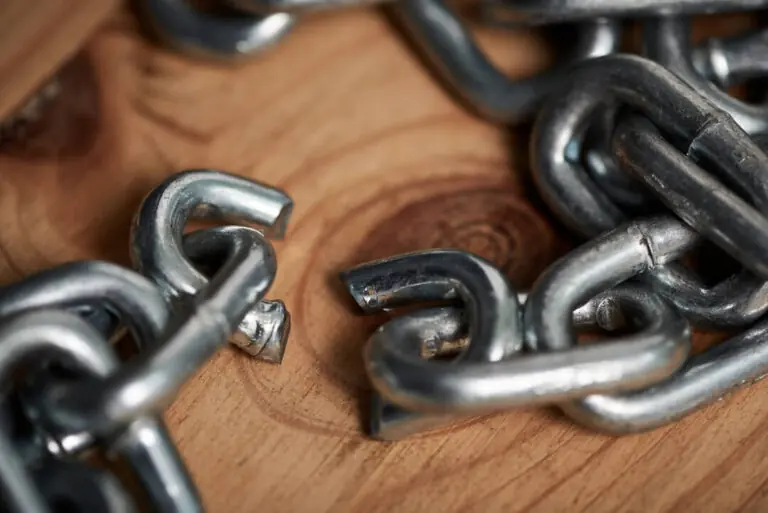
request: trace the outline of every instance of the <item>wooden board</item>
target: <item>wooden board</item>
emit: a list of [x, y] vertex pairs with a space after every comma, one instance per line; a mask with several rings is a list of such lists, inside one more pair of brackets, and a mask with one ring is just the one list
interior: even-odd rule
[[[396, 443], [368, 441], [361, 429], [368, 390], [361, 366], [361, 346], [380, 318], [361, 317], [341, 290], [335, 274], [348, 265], [406, 251], [435, 247], [456, 247], [474, 251], [499, 264], [519, 287], [527, 287], [544, 267], [569, 247], [534, 197], [525, 168], [525, 132], [512, 134], [474, 119], [445, 95], [378, 11], [352, 11], [309, 19], [275, 51], [254, 62], [235, 67], [203, 65], [160, 50], [140, 38], [133, 18], [122, 14], [103, 27], [63, 75], [63, 96], [24, 140], [0, 146], [0, 277], [5, 283], [69, 259], [100, 258], [127, 264], [128, 223], [143, 195], [170, 173], [189, 167], [217, 167], [285, 187], [297, 204], [286, 241], [278, 243], [280, 275], [269, 297], [284, 298], [293, 314], [293, 335], [282, 366], [255, 363], [233, 350], [223, 350], [186, 386], [167, 417], [210, 512], [334, 512], [681, 512], [768, 511], [767, 384], [758, 384], [672, 426], [646, 434], [619, 438], [600, 436], [574, 426], [549, 409], [525, 409], [459, 424], [456, 428]], [[529, 35], [484, 30], [481, 41], [511, 75], [522, 76], [543, 68], [549, 57], [543, 44]]]
[[115, 8], [120, 0], [37, 0], [30, 2], [23, 0], [4, 0], [0, 6], [0, 121], [13, 113], [32, 92], [42, 86], [65, 61], [74, 55], [95, 29]]

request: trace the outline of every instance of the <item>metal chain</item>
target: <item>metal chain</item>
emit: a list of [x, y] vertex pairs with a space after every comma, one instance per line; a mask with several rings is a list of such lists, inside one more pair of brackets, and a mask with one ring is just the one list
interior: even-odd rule
[[[543, 74], [512, 81], [486, 59], [461, 16], [441, 0], [400, 0], [389, 7], [427, 61], [467, 107], [489, 121], [516, 125], [535, 118], [530, 147], [531, 175], [546, 206], [583, 244], [548, 267], [527, 293], [518, 293], [501, 271], [480, 257], [454, 249], [423, 251], [363, 264], [340, 273], [345, 287], [365, 314], [422, 304], [391, 320], [371, 334], [363, 357], [374, 390], [369, 433], [377, 439], [395, 440], [451, 424], [457, 418], [530, 405], [556, 405], [579, 424], [615, 434], [648, 430], [678, 419], [768, 373], [768, 160], [768, 104], [747, 104], [727, 94], [725, 87], [766, 74], [765, 29], [691, 47], [689, 14], [766, 8], [768, 0], [643, 0], [638, 2], [482, 0], [482, 17], [507, 26], [566, 22], [575, 24], [577, 41], [572, 54]], [[283, 301], [264, 299], [277, 273], [276, 255], [266, 237], [283, 238], [294, 205], [280, 189], [215, 170], [197, 169], [174, 174], [149, 193], [138, 209], [131, 229], [131, 256], [135, 271], [102, 261], [64, 263], [0, 290], [0, 511], [38, 513], [62, 510], [90, 512], [202, 512], [201, 499], [160, 416], [181, 388], [228, 341], [257, 360], [279, 364], [284, 357], [291, 317]], [[183, 0], [142, 0], [145, 18], [171, 45], [197, 56], [229, 59], [250, 56], [276, 44], [305, 13], [377, 3], [381, 0], [223, 0], [225, 12], [207, 14]], [[708, 243], [739, 265], [739, 272], [715, 283], [682, 262]], [[739, 330], [730, 339], [699, 354], [691, 353], [691, 327]], [[643, 17], [643, 56], [620, 54], [624, 19]], [[185, 233], [192, 219], [214, 220], [224, 225]], [[114, 346], [130, 339], [135, 345], [127, 358], [119, 358]], [[603, 332], [601, 344], [580, 344], [580, 335]]]
[[[137, 213], [131, 235], [133, 262], [146, 276], [107, 262], [70, 262], [0, 289], [0, 378], [6, 379], [0, 402], [0, 494], [4, 511], [34, 513], [61, 511], [137, 512], [137, 505], [148, 504], [152, 512], [202, 512], [201, 499], [160, 416], [184, 383], [238, 331], [243, 333], [236, 344], [257, 359], [280, 363], [289, 331], [289, 316], [283, 303], [263, 300], [277, 273], [274, 251], [261, 232], [246, 226], [228, 225], [182, 234], [189, 218], [213, 219], [231, 223], [261, 223], [276, 237], [282, 237], [290, 217], [293, 202], [282, 191], [216, 170], [190, 170], [170, 177], [147, 196]], [[141, 490], [140, 498], [129, 494], [116, 473], [91, 466], [84, 457], [96, 451], [110, 465], [121, 465]], [[127, 333], [136, 345], [134, 353], [121, 363], [112, 346]], [[73, 493], [87, 485], [87, 491]]]
[[[456, 418], [529, 405], [554, 404], [577, 422], [598, 430], [618, 434], [651, 429], [675, 420], [768, 373], [766, 321], [768, 310], [768, 268], [763, 257], [768, 249], [768, 182], [765, 177], [768, 110], [733, 99], [718, 87], [763, 75], [763, 31], [701, 46], [694, 53], [689, 44], [689, 21], [680, 16], [706, 8], [733, 10], [754, 8], [746, 2], [675, 2], [676, 9], [666, 9], [670, 2], [639, 2], [623, 9], [594, 2], [530, 3], [509, 1], [492, 4], [521, 15], [518, 24], [547, 22], [535, 9], [559, 21], [599, 22], [609, 15], [620, 17], [656, 13], [644, 20], [645, 57], [621, 54], [603, 56], [584, 54], [582, 62], [557, 69], [558, 79], [540, 86], [542, 94], [534, 98], [522, 90], [509, 94], [511, 104], [498, 100], [515, 85], [491, 67], [475, 47], [457, 17], [435, 0], [416, 0], [398, 4], [397, 11], [413, 18], [424, 8], [420, 26], [406, 24], [434, 65], [473, 110], [494, 121], [517, 122], [538, 109], [531, 137], [531, 172], [540, 195], [559, 220], [587, 242], [550, 266], [522, 298], [508, 283], [492, 287], [505, 292], [480, 316], [478, 294], [489, 292], [467, 270], [481, 265], [473, 254], [434, 250], [367, 263], [342, 273], [342, 282], [365, 313], [424, 301], [449, 300], [445, 306], [411, 311], [384, 324], [369, 339], [364, 354], [367, 373], [376, 392], [370, 411], [370, 435], [377, 439], [394, 440], [446, 425]], [[713, 244], [741, 266], [742, 271], [713, 285], [680, 260], [704, 244]], [[741, 329], [741, 333], [701, 354], [691, 355], [690, 324], [700, 328]], [[491, 357], [483, 351], [496, 346], [499, 334], [491, 330], [505, 319], [518, 322], [507, 327], [508, 347], [523, 348]], [[596, 345], [579, 345], [578, 333], [585, 329], [621, 332]], [[528, 111], [507, 108], [523, 98]], [[481, 261], [487, 274], [492, 264]], [[505, 280], [497, 269], [495, 281]]]

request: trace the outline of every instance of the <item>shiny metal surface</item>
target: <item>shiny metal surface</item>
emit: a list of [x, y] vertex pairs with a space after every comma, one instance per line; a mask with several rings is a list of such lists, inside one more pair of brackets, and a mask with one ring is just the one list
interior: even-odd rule
[[521, 319], [516, 294], [502, 274], [487, 261], [470, 253], [457, 250], [444, 249], [410, 253], [363, 264], [342, 272], [340, 276], [346, 288], [363, 312], [372, 313], [388, 308], [441, 299], [447, 301], [462, 301], [466, 309], [470, 328], [469, 339], [482, 342], [474, 345], [462, 358], [467, 358], [475, 354], [486, 354], [489, 361], [499, 361], [521, 349], [523, 341], [514, 335], [519, 332]]
[[[369, 435], [378, 440], [393, 441], [440, 428], [457, 420], [457, 415], [450, 413], [436, 413], [426, 414], [405, 409], [384, 399], [379, 393], [373, 392], [371, 398], [369, 424]], [[421, 343], [425, 346], [439, 350], [443, 343], [456, 341], [466, 334], [467, 324], [463, 309], [451, 307], [427, 308], [410, 313], [405, 316], [414, 331], [418, 332]], [[466, 349], [470, 345], [464, 344], [462, 349]]]
[[133, 421], [115, 435], [109, 438], [109, 450], [106, 454], [113, 459], [129, 462], [129, 469], [137, 482], [141, 485], [153, 508], [158, 511], [172, 513], [203, 512], [202, 500], [192, 479], [188, 472], [168, 430], [165, 426], [160, 415], [150, 416], [146, 415]]
[[[172, 311], [170, 300], [180, 295], [176, 289], [155, 285], [148, 277], [106, 262], [75, 262], [59, 266], [0, 289], [0, 378], [16, 377], [23, 366], [24, 379], [13, 383], [12, 395], [0, 397], [3, 418], [0, 427], [0, 495], [15, 511], [57, 511], [69, 492], [54, 473], [65, 462], [75, 464], [78, 457], [98, 451], [108, 460], [133, 473], [131, 491], [141, 488], [153, 512], [180, 513], [203, 511], [202, 501], [160, 416], [178, 390], [226, 341], [269, 288], [277, 272], [274, 251], [261, 232], [248, 227], [232, 226], [204, 229], [182, 236], [186, 218], [193, 216], [231, 220], [237, 215], [269, 223], [281, 237], [292, 203], [278, 191], [247, 182], [254, 189], [263, 188], [260, 200], [254, 202], [250, 189], [233, 187], [236, 177], [223, 176], [205, 197], [160, 198], [173, 215], [159, 232], [189, 256], [188, 266], [196, 265], [210, 275]], [[67, 503], [73, 510], [127, 512], [136, 510], [132, 502], [108, 472], [72, 466], [70, 482], [93, 486]], [[118, 340], [122, 334], [113, 332], [116, 322], [129, 331], [140, 350], [121, 364], [107, 339]], [[262, 308], [259, 338], [268, 342], [276, 335], [265, 330], [287, 329], [287, 319], [278, 309]], [[43, 475], [49, 484], [35, 482]], [[216, 178], [215, 172], [199, 178]], [[195, 173], [180, 176], [180, 182]], [[186, 277], [182, 268], [176, 276]]]
[[[63, 307], [80, 302], [102, 301], [101, 309], [108, 308], [119, 318], [141, 348], [147, 351], [160, 346], [169, 322], [169, 310], [159, 291], [145, 278], [132, 271], [105, 262], [74, 262], [41, 273], [9, 287], [9, 294], [0, 296], [0, 319], [32, 309]], [[199, 495], [160, 416], [137, 419], [123, 431], [118, 430], [107, 437], [113, 455], [126, 461], [136, 472], [137, 482], [143, 486], [151, 500], [162, 511], [172, 512], [193, 511], [200, 505]], [[47, 446], [59, 456], [80, 454], [98, 444], [97, 436], [88, 429], [68, 430], [55, 425], [48, 425], [46, 430]], [[38, 410], [40, 396], [57, 388], [56, 379], [44, 373], [37, 373], [23, 396], [28, 404], [27, 413], [33, 419], [44, 419], [46, 415]], [[113, 355], [100, 366], [92, 365], [87, 369], [88, 374], [104, 378], [117, 370], [117, 358]], [[82, 381], [82, 386], [91, 388], [99, 385], [91, 379]], [[133, 451], [122, 450], [126, 443], [133, 444]], [[141, 426], [144, 430], [139, 432], [137, 426]], [[125, 441], [116, 444], [115, 439]], [[146, 464], [150, 458], [152, 465]]]
[[[555, 262], [537, 279], [529, 293], [525, 307], [525, 343], [533, 350], [570, 348], [576, 346], [576, 334], [571, 320], [574, 310], [591, 298], [657, 266], [676, 259], [687, 250], [696, 238], [696, 234], [690, 228], [669, 217], [659, 217], [634, 221], [596, 238], [577, 248]], [[670, 309], [659, 306], [657, 314], [648, 318], [650, 325], [647, 330], [621, 337], [613, 343], [628, 348], [635, 346], [654, 350], [663, 349], [658, 363], [660, 372], [668, 372], [668, 348], [658, 340], [649, 343], [653, 335], [674, 338], [690, 338], [689, 328], [683, 319], [673, 314]], [[650, 303], [656, 300], [651, 293], [644, 293], [643, 297]], [[643, 371], [659, 376], [650, 366]], [[639, 356], [636, 366], [640, 367]]]
[[614, 434], [630, 433], [650, 430], [682, 418], [705, 406], [715, 402], [734, 390], [757, 381], [768, 373], [768, 322], [764, 320], [756, 325], [722, 343], [716, 345], [702, 353], [691, 357], [683, 369], [666, 380], [649, 388], [615, 395], [593, 395], [562, 406], [565, 413], [582, 424], [596, 430]]
[[[485, 119], [501, 123], [519, 123], [534, 114], [540, 103], [552, 90], [560, 85], [567, 75], [568, 64], [562, 64], [540, 75], [520, 80], [512, 80], [499, 71], [485, 56], [475, 42], [469, 30], [454, 11], [441, 0], [409, 0], [395, 2], [392, 7], [405, 28], [408, 36], [425, 56], [437, 73], [465, 103]], [[618, 50], [620, 44], [621, 28], [618, 22], [607, 19], [596, 19], [585, 23], [579, 29], [579, 40], [575, 46], [571, 62], [612, 53]]]
[[[762, 196], [765, 186], [758, 184], [760, 169], [765, 169], [765, 155], [730, 118], [676, 77], [658, 65], [640, 57], [616, 55], [586, 61], [574, 69], [568, 84], [545, 104], [538, 115], [531, 140], [531, 154], [533, 178], [544, 200], [562, 222], [584, 237], [592, 238], [627, 221], [623, 211], [598, 185], [580, 163], [581, 139], [589, 123], [600, 110], [615, 101], [625, 103], [645, 115], [678, 142], [678, 150], [726, 169], [729, 175], [741, 174], [741, 183], [754, 183], [756, 187], [748, 187], [751, 195]], [[748, 325], [768, 310], [762, 281], [749, 277], [741, 277], [708, 287], [678, 263], [670, 263], [665, 266], [657, 266], [653, 272], [643, 278], [697, 326], [720, 327]], [[730, 152], [712, 157], [702, 148], [711, 144], [720, 152], [729, 147], [740, 148], [744, 153]]]
[[705, 329], [724, 329], [748, 326], [764, 315], [768, 309], [768, 283], [746, 271], [740, 272], [721, 281], [713, 286], [706, 286], [701, 278], [682, 264], [676, 262], [657, 267], [651, 274], [642, 276], [641, 280], [649, 284], [653, 290], [672, 303], [697, 327]]
[[626, 18], [639, 18], [661, 14], [710, 14], [720, 12], [733, 12], [755, 10], [768, 6], [768, 1], [764, 0], [484, 0], [480, 5], [483, 10], [483, 18], [507, 24], [537, 24], [581, 21], [601, 17]]
[[729, 37], [721, 38], [709, 38], [692, 50], [691, 60], [693, 65], [699, 73], [713, 81], [722, 89], [741, 83], [749, 79], [763, 77], [768, 74], [768, 30], [760, 29]]
[[747, 104], [729, 95], [700, 74], [693, 65], [692, 55], [690, 19], [684, 17], [670, 16], [664, 16], [655, 18], [650, 18], [643, 23], [643, 34], [644, 54], [675, 73], [693, 86], [699, 94], [704, 95], [718, 107], [728, 112], [741, 127], [750, 134], [768, 131], [768, 104], [762, 105]]
[[[443, 300], [458, 300], [465, 307], [467, 322], [463, 324], [461, 314], [454, 308], [430, 308], [410, 313], [399, 321], [418, 334], [421, 341], [419, 355], [428, 347], [430, 352], [438, 353], [443, 342], [454, 340], [465, 334], [466, 323], [469, 327], [468, 335], [475, 341], [455, 358], [456, 363], [499, 361], [519, 352], [523, 348], [521, 315], [515, 292], [500, 271], [485, 261], [469, 253], [455, 250], [434, 250], [409, 254], [366, 264], [341, 273], [341, 277], [347, 289], [364, 312], [370, 314], [396, 307]], [[370, 435], [381, 440], [392, 440], [442, 426], [452, 420], [452, 415], [422, 415], [394, 405], [374, 394], [371, 407]]]
[[[645, 187], [631, 174], [621, 168], [611, 148], [616, 119], [613, 115], [615, 109], [605, 109], [605, 113], [598, 116], [596, 120], [590, 125], [584, 145], [582, 161], [584, 166], [603, 191], [623, 210], [635, 213], [650, 212], [659, 207], [653, 204], [658, 202], [651, 192]], [[752, 141], [765, 152], [768, 148], [768, 138], [764, 133], [751, 134]]]
[[230, 61], [249, 58], [268, 50], [289, 33], [295, 24], [297, 18], [287, 13], [276, 13], [263, 16], [250, 15], [234, 12], [219, 14], [210, 14], [199, 10], [187, 0], [142, 0], [139, 4], [142, 13], [157, 35], [168, 45], [187, 54], [203, 59]]
[[[370, 336], [364, 351], [365, 370], [374, 388], [370, 409], [370, 435], [380, 440], [397, 440], [449, 425], [464, 417], [531, 405], [555, 405], [582, 425], [611, 434], [642, 432], [677, 420], [768, 374], [768, 153], [768, 104], [746, 104], [726, 94], [727, 86], [766, 74], [768, 30], [708, 41], [692, 50], [688, 14], [768, 8], [768, 0], [483, 0], [485, 18], [515, 26], [565, 22], [578, 23], [572, 56], [541, 75], [517, 81], [505, 76], [486, 58], [459, 15], [442, 0], [399, 0], [391, 7], [420, 52], [462, 101], [487, 120], [508, 125], [525, 121], [538, 112], [530, 147], [534, 181], [547, 205], [566, 226], [587, 241], [548, 266], [527, 293], [517, 293], [499, 268], [471, 253], [449, 249], [421, 251], [367, 263], [339, 273], [344, 285], [364, 314], [396, 313]], [[228, 341], [259, 360], [281, 363], [292, 321], [283, 301], [264, 299], [275, 278], [278, 263], [268, 237], [283, 238], [294, 204], [282, 190], [213, 169], [192, 169], [169, 177], [144, 199], [131, 227], [131, 258], [139, 274], [102, 261], [65, 264], [0, 289], [0, 510], [12, 513], [68, 510], [133, 513], [139, 503], [161, 513], [202, 512], [202, 501], [161, 417], [181, 387]], [[158, 34], [173, 46], [198, 57], [232, 61], [258, 54], [289, 33], [301, 13], [383, 3], [387, 0], [219, 0], [220, 14], [199, 11], [194, 0], [144, 0], [140, 6]], [[698, 276], [686, 257], [706, 255], [702, 242], [712, 243], [742, 268], [711, 287], [712, 276]], [[691, 323], [698, 327], [743, 330], [723, 343], [691, 357]], [[619, 55], [624, 18], [641, 18], [646, 57]], [[110, 342], [120, 342], [127, 331], [139, 349], [121, 363]], [[184, 233], [192, 219], [220, 222], [229, 225]], [[600, 330], [603, 341], [580, 344], [580, 334]], [[131, 485], [124, 488], [112, 466], [121, 465]], [[92, 453], [104, 458], [104, 469], [91, 466]]]
[[[462, 308], [452, 307], [436, 307], [410, 312], [404, 316], [414, 331], [420, 331], [421, 357], [446, 356], [467, 349], [467, 316]], [[574, 328], [581, 330], [597, 328], [610, 331], [626, 328], [630, 318], [637, 325], [637, 304], [643, 310], [642, 304], [648, 300], [648, 291], [635, 286], [624, 286], [597, 295], [575, 310], [572, 315]], [[378, 440], [395, 441], [449, 425], [462, 417], [452, 413], [439, 413], [423, 414], [407, 410], [385, 400], [378, 394], [374, 393], [371, 401], [369, 435]], [[389, 310], [388, 295], [384, 294], [375, 299], [377, 307], [382, 310]], [[656, 318], [645, 320], [650, 323], [657, 322]]]
[[641, 57], [625, 55], [612, 55], [584, 61], [574, 68], [566, 84], [551, 95], [538, 114], [532, 135], [531, 154], [533, 177], [543, 198], [561, 221], [574, 231], [590, 238], [615, 227], [624, 217], [620, 209], [593, 181], [578, 162], [581, 139], [590, 122], [601, 110], [615, 102], [626, 104], [647, 116], [666, 132], [682, 141], [688, 141], [684, 151], [700, 136], [703, 129], [734, 124], [732, 119], [694, 91], [688, 85], [661, 66]]
[[229, 251], [219, 270], [207, 285], [169, 327], [161, 346], [142, 353], [102, 380], [97, 388], [84, 383], [62, 384], [58, 387], [49, 387], [41, 397], [40, 414], [46, 423], [64, 430], [90, 431], [98, 435], [108, 433], [145, 414], [153, 413], [168, 405], [182, 384], [194, 374], [214, 353], [220, 349], [245, 315], [266, 293], [275, 276], [276, 263], [273, 249], [260, 233], [250, 228], [231, 226], [197, 231], [188, 236], [188, 244], [209, 246], [203, 253], [213, 254], [224, 248]]
[[[109, 346], [99, 334], [76, 315], [57, 311], [40, 310], [17, 316], [0, 326], [0, 377], [6, 386], [19, 367], [43, 356], [54, 356], [78, 367], [88, 367], [101, 366], [104, 362], [115, 361]], [[14, 513], [45, 513], [52, 511], [25, 465], [24, 461], [18, 456], [8, 434], [4, 430], [4, 426], [0, 426], [0, 480], [5, 505]]]
[[[195, 248], [214, 247], [208, 244], [191, 244], [182, 240], [184, 229], [189, 219], [210, 219], [234, 224], [255, 223], [264, 227], [268, 234], [276, 238], [283, 238], [293, 207], [291, 199], [280, 190], [244, 178], [213, 170], [190, 170], [172, 176], [153, 190], [143, 201], [135, 218], [131, 233], [131, 253], [134, 266], [160, 286], [169, 299], [183, 309], [208, 283], [208, 278], [195, 267], [193, 261], [205, 260], [209, 255], [194, 254]], [[241, 319], [239, 330], [232, 342], [253, 357], [278, 364], [283, 357], [290, 329], [290, 316], [282, 301], [261, 301]], [[215, 246], [219, 254], [236, 251], [236, 247], [225, 249], [221, 244], [238, 244], [238, 238], [217, 237]]]
[[[704, 286], [700, 277], [683, 265], [671, 264], [655, 269], [653, 275], [643, 278], [653, 285], [654, 290], [672, 301], [699, 327], [713, 327], [717, 328], [747, 326], [761, 317], [768, 309], [768, 283], [749, 272], [743, 272], [727, 278], [713, 287]], [[586, 157], [587, 166], [598, 160], [602, 170], [598, 173], [589, 168], [591, 175], [608, 194], [623, 208], [649, 208], [649, 189], [644, 187], [634, 176], [620, 168], [608, 141], [608, 152], [601, 149]], [[751, 139], [764, 151], [768, 146], [768, 138], [763, 134], [754, 134]], [[640, 160], [647, 162], [645, 149], [636, 148], [641, 154]], [[703, 203], [707, 202], [706, 196], [721, 188], [717, 188], [705, 193]], [[731, 230], [730, 222], [726, 222], [726, 230]], [[727, 196], [733, 196], [726, 191]]]
[[[687, 357], [690, 334], [687, 326], [663, 301], [649, 301], [645, 303], [649, 309], [646, 319], [656, 319], [635, 343], [626, 343], [627, 339], [598, 346], [581, 347], [569, 352], [527, 355], [509, 359], [499, 358], [492, 363], [461, 360], [460, 365], [420, 358], [420, 349], [423, 344], [423, 323], [414, 322], [406, 316], [398, 317], [378, 329], [369, 340], [365, 354], [367, 372], [376, 390], [386, 399], [406, 409], [434, 413], [476, 414], [517, 406], [555, 402], [588, 394], [593, 390], [613, 390], [642, 386], [643, 381], [651, 383], [675, 371]], [[354, 294], [358, 304], [363, 305], [374, 296], [364, 290], [393, 289], [388, 283], [400, 281], [407, 276], [419, 275], [396, 259], [386, 261], [380, 269], [388, 269], [372, 275], [370, 267], [382, 265], [375, 263], [362, 267], [364, 279], [355, 278]], [[479, 314], [468, 310], [470, 349], [475, 341], [484, 339]]]
[[[85, 308], [100, 310], [98, 317], [103, 319], [104, 311], [109, 312], [128, 328], [141, 350], [147, 350], [160, 343], [160, 335], [169, 321], [170, 311], [160, 292], [150, 280], [133, 271], [107, 262], [97, 261], [82, 261], [64, 264], [32, 275], [19, 282], [0, 288], [0, 320], [23, 312], [43, 308], [67, 309], [80, 312]], [[101, 331], [112, 326], [100, 323], [96, 326]]]

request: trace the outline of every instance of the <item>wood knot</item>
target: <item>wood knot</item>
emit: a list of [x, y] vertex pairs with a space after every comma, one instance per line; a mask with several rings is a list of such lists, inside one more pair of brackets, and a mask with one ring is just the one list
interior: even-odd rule
[[476, 184], [471, 188], [458, 187], [454, 190], [427, 196], [403, 207], [379, 223], [359, 245], [357, 256], [361, 262], [422, 249], [447, 248], [464, 250], [485, 258], [496, 265], [517, 284], [524, 286], [534, 279], [553, 256], [555, 236], [543, 219], [520, 194], [501, 185]]
[[15, 158], [29, 160], [54, 160], [59, 158], [78, 157], [87, 153], [95, 141], [99, 125], [99, 93], [94, 71], [90, 62], [86, 55], [80, 54], [67, 64], [47, 83], [28, 99], [26, 103], [9, 118], [0, 123], [0, 153]]

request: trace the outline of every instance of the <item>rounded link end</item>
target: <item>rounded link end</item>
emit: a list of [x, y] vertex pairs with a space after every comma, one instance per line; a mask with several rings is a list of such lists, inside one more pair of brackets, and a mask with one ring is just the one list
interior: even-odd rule
[[263, 16], [250, 15], [237, 12], [230, 15], [214, 15], [199, 11], [187, 0], [144, 0], [141, 4], [142, 12], [147, 22], [161, 40], [169, 46], [191, 57], [202, 60], [225, 63], [236, 63], [255, 56], [270, 49], [286, 36], [295, 25], [296, 17], [288, 13], [276, 13]]
[[361, 310], [366, 313], [370, 313], [378, 311], [380, 304], [379, 297], [374, 287], [370, 285], [363, 285], [364, 280], [360, 280], [358, 276], [360, 268], [353, 268], [339, 273], [339, 277], [344, 287]]
[[[606, 435], [619, 436], [647, 432], [662, 426], [675, 419], [662, 420], [645, 418], [642, 405], [633, 405], [631, 400], [623, 402], [621, 396], [616, 398], [608, 395], [590, 395], [579, 401], [561, 404], [560, 408], [563, 413], [572, 420], [583, 427]], [[631, 393], [625, 393], [625, 397], [631, 397]]]
[[230, 339], [231, 343], [255, 359], [271, 363], [280, 364], [283, 359], [289, 338], [291, 325], [291, 317], [283, 301], [277, 300], [266, 300], [258, 302], [254, 309], [248, 312], [241, 322], [237, 330]]
[[[276, 187], [251, 178], [212, 168], [191, 168], [171, 176], [156, 189], [160, 201], [178, 201], [183, 198], [187, 202], [192, 202], [195, 206], [183, 214], [185, 223], [191, 218], [206, 219], [214, 219], [232, 224], [253, 225], [267, 237], [280, 240], [284, 237], [290, 221], [294, 205], [293, 200], [282, 190]], [[153, 213], [150, 206], [147, 213]]]
[[[450, 364], [424, 361], [417, 354], [407, 354], [403, 349], [393, 350], [391, 345], [401, 343], [398, 339], [400, 334], [377, 331], [368, 341], [364, 350], [365, 369], [374, 390], [387, 402], [421, 414], [444, 414], [462, 411], [467, 408], [474, 413], [475, 391], [464, 388], [464, 384], [452, 379], [446, 369]], [[386, 424], [381, 423], [379, 429], [390, 426], [394, 420], [389, 419]]]
[[363, 312], [367, 314], [377, 313], [388, 307], [398, 304], [415, 302], [416, 298], [412, 297], [405, 291], [414, 287], [418, 288], [426, 278], [418, 272], [420, 265], [436, 255], [443, 254], [447, 250], [430, 250], [402, 254], [372, 261], [366, 262], [340, 272], [339, 276], [343, 285]]
[[293, 211], [293, 201], [287, 201], [281, 209], [278, 215], [271, 226], [262, 230], [266, 237], [276, 240], [283, 240], [288, 229], [288, 228]]

